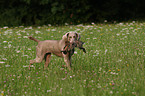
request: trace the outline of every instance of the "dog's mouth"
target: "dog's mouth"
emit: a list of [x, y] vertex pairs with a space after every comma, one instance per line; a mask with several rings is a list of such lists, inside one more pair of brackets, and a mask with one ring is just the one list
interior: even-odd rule
[[73, 47], [77, 47], [77, 43], [75, 42], [73, 43], [71, 43]]
[[73, 41], [69, 41], [71, 44], [76, 43]]

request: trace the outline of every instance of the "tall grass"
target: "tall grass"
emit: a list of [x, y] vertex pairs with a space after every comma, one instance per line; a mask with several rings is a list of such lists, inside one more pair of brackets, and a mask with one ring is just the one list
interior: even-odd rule
[[[4, 27], [0, 29], [0, 91], [2, 96], [16, 96], [14, 95], [23, 96], [111, 96], [109, 95], [118, 96], [143, 96], [145, 93], [145, 58], [145, 52], [144, 54], [145, 46], [145, 23], [140, 23], [132, 22], [130, 23], [104, 24], [96, 24], [92, 23], [91, 25], [61, 26], [57, 27], [49, 26], [27, 27], [21, 26], [13, 28]], [[82, 50], [76, 49], [75, 53], [72, 57], [72, 71], [68, 71], [67, 68], [60, 67], [65, 64], [62, 58], [57, 57], [53, 55], [51, 61], [47, 70], [43, 70], [44, 62], [35, 64], [34, 63], [30, 71], [28, 70], [29, 60], [34, 59], [36, 54], [36, 48], [37, 43], [28, 39], [27, 36], [32, 36], [40, 40], [54, 39], [57, 40], [61, 39], [64, 34], [70, 31], [75, 31], [81, 34], [81, 40], [85, 42], [84, 46], [87, 51], [86, 55]]]

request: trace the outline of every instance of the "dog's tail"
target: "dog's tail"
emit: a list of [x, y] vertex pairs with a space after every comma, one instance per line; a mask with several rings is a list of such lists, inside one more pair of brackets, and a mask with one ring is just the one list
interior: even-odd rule
[[29, 36], [27, 37], [31, 40], [34, 40], [36, 42], [40, 42], [40, 40], [38, 40], [32, 37], [33, 36]]

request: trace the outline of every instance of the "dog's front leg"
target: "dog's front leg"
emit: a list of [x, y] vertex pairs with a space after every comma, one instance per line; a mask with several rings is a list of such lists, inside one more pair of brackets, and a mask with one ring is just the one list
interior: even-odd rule
[[71, 70], [71, 63], [69, 58], [69, 54], [63, 54], [64, 58], [64, 62], [65, 62], [67, 67], [68, 67], [69, 70]]

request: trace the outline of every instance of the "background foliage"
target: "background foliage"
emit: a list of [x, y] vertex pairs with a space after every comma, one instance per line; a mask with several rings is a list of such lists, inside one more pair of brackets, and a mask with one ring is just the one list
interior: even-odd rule
[[67, 22], [67, 23], [72, 24], [93, 22], [101, 22], [105, 20], [107, 20], [111, 22], [114, 21], [121, 21], [133, 19], [144, 19], [145, 13], [143, 9], [145, 9], [144, 6], [145, 1], [141, 0], [97, 0], [99, 1], [91, 0], [1, 0], [0, 3], [0, 26], [9, 26], [28, 25], [35, 25], [54, 24], [63, 24]]

